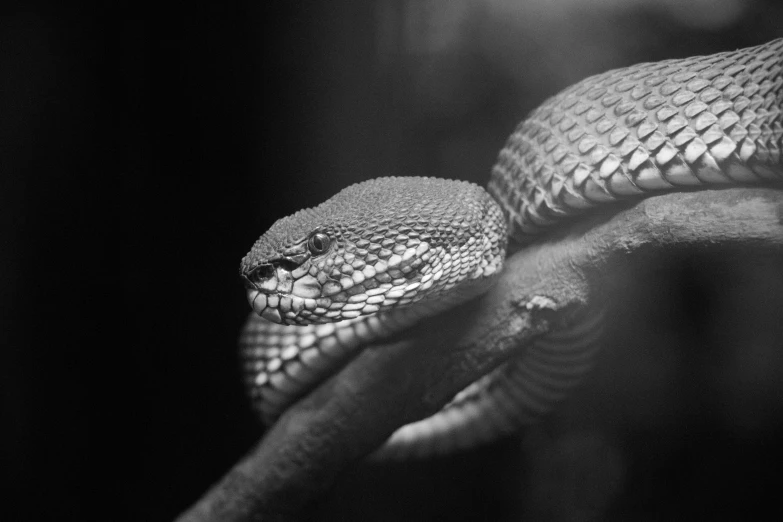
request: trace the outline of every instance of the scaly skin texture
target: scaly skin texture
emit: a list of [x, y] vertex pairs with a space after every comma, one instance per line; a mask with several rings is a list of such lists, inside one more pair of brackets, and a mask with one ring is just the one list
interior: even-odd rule
[[[331, 374], [367, 342], [378, 340], [487, 289], [502, 264], [506, 232], [520, 244], [530, 243], [552, 224], [569, 220], [595, 207], [610, 208], [613, 202], [627, 201], [666, 191], [779, 181], [783, 178], [781, 166], [783, 82], [783, 39], [757, 47], [709, 56], [638, 65], [588, 78], [545, 102], [518, 126], [501, 152], [488, 186], [491, 197], [473, 184], [425, 178], [381, 178], [350, 187], [322, 205], [278, 221], [254, 246], [240, 267], [255, 314], [248, 321], [239, 342], [249, 391], [264, 420], [270, 424], [285, 408]], [[536, 420], [577, 383], [590, 366], [600, 325], [600, 312], [592, 311], [562, 324], [560, 329], [463, 391], [445, 408], [430, 418], [399, 428], [379, 453], [385, 456], [424, 456], [491, 440]]]
[[240, 270], [248, 285], [248, 300], [259, 315], [278, 323], [303, 325], [338, 321], [376, 313], [426, 300], [433, 304], [442, 301], [441, 295], [473, 286], [486, 288], [476, 283], [497, 273], [501, 267], [506, 245], [505, 223], [495, 202], [475, 184], [431, 178], [391, 178], [373, 180], [348, 187], [321, 205], [279, 220], [254, 245], [242, 262]]
[[783, 38], [764, 45], [707, 56], [646, 63], [611, 71], [585, 79], [544, 102], [525, 119], [510, 136], [493, 169], [488, 189], [510, 217], [510, 235], [521, 243], [528, 243], [548, 227], [604, 203], [668, 191], [715, 185], [754, 183], [780, 180], [781, 158], [783, 86]]

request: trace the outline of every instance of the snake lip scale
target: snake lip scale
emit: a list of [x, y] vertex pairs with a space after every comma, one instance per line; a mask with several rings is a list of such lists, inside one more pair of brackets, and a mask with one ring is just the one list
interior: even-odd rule
[[[781, 148], [783, 144], [783, 38], [762, 45], [713, 55], [634, 65], [587, 78], [545, 101], [517, 126], [500, 152], [486, 189], [468, 182], [430, 178], [379, 178], [352, 185], [318, 206], [281, 219], [257, 240], [239, 267], [252, 312], [240, 335], [240, 353], [251, 402], [265, 423], [272, 423], [295, 401], [330, 376], [362, 348], [486, 291], [501, 271], [506, 253], [546, 236], [547, 231], [599, 209], [611, 209], [666, 191], [711, 189], [732, 185], [769, 184], [782, 182]], [[592, 365], [602, 322], [601, 310], [580, 310], [553, 331], [465, 389], [438, 413], [398, 429], [375, 456], [392, 458], [423, 457], [488, 442], [536, 421], [576, 386]]]

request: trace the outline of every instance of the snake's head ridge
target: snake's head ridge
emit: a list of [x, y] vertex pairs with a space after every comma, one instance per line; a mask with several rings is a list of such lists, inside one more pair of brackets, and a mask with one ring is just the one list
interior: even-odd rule
[[451, 180], [406, 177], [402, 178], [379, 178], [350, 186], [320, 205], [278, 220], [255, 243], [240, 265], [240, 275], [245, 284], [249, 303], [256, 313], [274, 323], [301, 325], [341, 321], [415, 303], [451, 290], [465, 281], [482, 279], [499, 271], [505, 252], [505, 222], [501, 212], [489, 195], [475, 184]]

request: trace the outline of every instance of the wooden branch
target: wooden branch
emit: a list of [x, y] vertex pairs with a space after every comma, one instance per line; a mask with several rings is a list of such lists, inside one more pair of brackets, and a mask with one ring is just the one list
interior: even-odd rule
[[752, 188], [729, 188], [722, 190], [675, 193], [648, 198], [608, 219], [599, 217], [537, 245], [521, 250], [510, 259], [498, 284], [482, 298], [456, 308], [387, 342], [366, 349], [339, 373], [290, 409], [257, 445], [230, 472], [181, 517], [181, 521], [293, 520], [302, 515], [312, 500], [329, 488], [341, 471], [374, 450], [399, 426], [426, 416], [440, 409], [455, 393], [529, 344], [531, 339], [549, 330], [571, 308], [597, 304], [601, 285], [617, 267], [640, 253], [661, 253], [676, 248], [716, 249], [747, 248], [749, 257], [761, 250], [783, 251], [783, 190]]

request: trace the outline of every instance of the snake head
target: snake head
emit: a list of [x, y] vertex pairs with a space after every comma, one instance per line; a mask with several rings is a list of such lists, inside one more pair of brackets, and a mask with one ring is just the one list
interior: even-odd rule
[[247, 289], [248, 300], [255, 312], [273, 322], [302, 325], [341, 321], [421, 302], [442, 302], [444, 293], [451, 305], [457, 296], [474, 295], [487, 287], [486, 279], [500, 271], [506, 247], [506, 225], [500, 208], [483, 189], [472, 183], [431, 178], [391, 177], [371, 180], [348, 187], [320, 205], [278, 220], [253, 246], [240, 264], [240, 274]]

